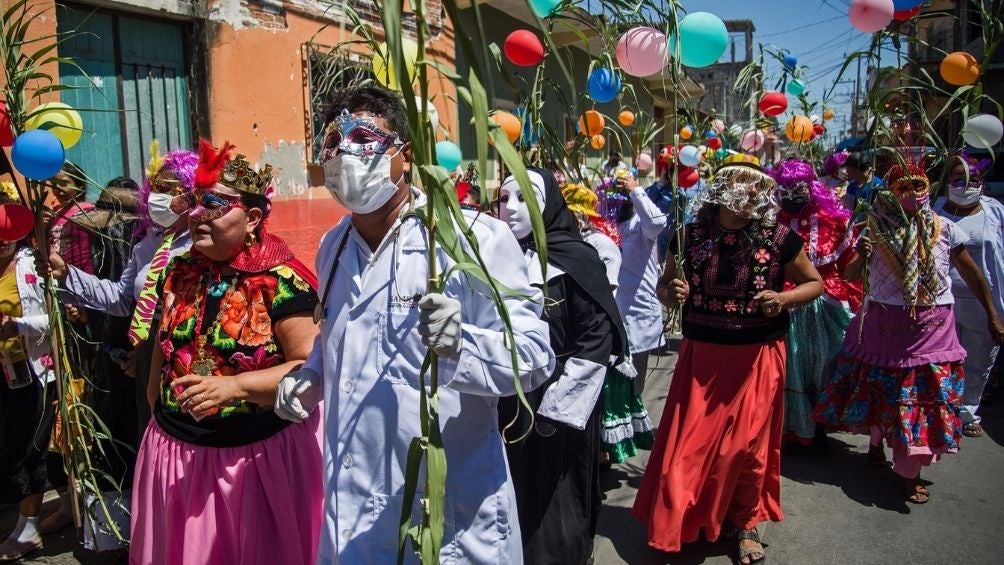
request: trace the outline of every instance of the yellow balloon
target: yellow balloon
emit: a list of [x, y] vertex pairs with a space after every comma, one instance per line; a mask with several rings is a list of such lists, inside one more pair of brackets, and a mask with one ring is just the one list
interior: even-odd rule
[[83, 124], [80, 114], [67, 104], [59, 102], [49, 102], [38, 106], [30, 112], [30, 116], [25, 123], [25, 130], [41, 129], [48, 131], [57, 137], [63, 145], [64, 149], [68, 149], [76, 144], [80, 140], [83, 130]]
[[[378, 83], [392, 90], [401, 90], [398, 74], [392, 61], [388, 61], [388, 47], [385, 42], [380, 44], [373, 55], [372, 64], [374, 74]], [[415, 73], [414, 67], [418, 58], [418, 45], [413, 41], [402, 37], [402, 47], [406, 68], [407, 76], [413, 80]]]

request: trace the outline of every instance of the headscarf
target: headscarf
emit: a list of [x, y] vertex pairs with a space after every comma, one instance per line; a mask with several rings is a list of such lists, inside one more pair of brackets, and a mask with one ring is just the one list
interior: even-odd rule
[[[933, 304], [934, 298], [944, 289], [945, 283], [938, 274], [933, 251], [940, 237], [942, 221], [927, 203], [913, 215], [906, 215], [893, 191], [881, 191], [877, 195], [871, 208], [868, 224], [873, 239], [900, 281], [905, 302], [910, 307]], [[927, 181], [923, 168], [910, 164], [905, 166], [895, 165], [888, 171], [886, 179], [890, 188], [901, 182]]]
[[[569, 209], [551, 172], [537, 168], [528, 168], [528, 174], [535, 189], [544, 195], [545, 204], [542, 214], [546, 237], [548, 263], [555, 265], [576, 282], [608, 316], [615, 330], [615, 341], [613, 351], [616, 355], [627, 350], [628, 342], [622, 319], [605, 275], [606, 269], [596, 250], [582, 239], [577, 221]], [[521, 246], [526, 249], [538, 251], [532, 233], [520, 241]]]

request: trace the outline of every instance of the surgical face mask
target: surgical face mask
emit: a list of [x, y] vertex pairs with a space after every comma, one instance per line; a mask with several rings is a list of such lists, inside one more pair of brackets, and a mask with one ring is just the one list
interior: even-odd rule
[[[508, 224], [515, 237], [520, 240], [529, 236], [532, 231], [531, 216], [518, 184], [514, 180], [504, 184], [500, 190], [500, 219]], [[542, 211], [544, 207], [543, 198], [538, 195], [537, 201]]]
[[970, 206], [978, 203], [982, 194], [982, 185], [978, 184], [971, 184], [964, 181], [957, 181], [950, 184], [948, 188], [948, 199], [956, 205], [966, 206]]
[[180, 215], [171, 210], [171, 206], [174, 196], [170, 194], [151, 192], [147, 200], [148, 212], [152, 221], [159, 226], [166, 228], [175, 224], [180, 217]]
[[377, 210], [389, 201], [398, 190], [397, 183], [391, 180], [391, 162], [399, 153], [389, 156], [382, 154], [372, 157], [359, 156], [349, 153], [339, 153], [323, 163], [326, 187], [334, 198], [354, 214], [368, 214]]

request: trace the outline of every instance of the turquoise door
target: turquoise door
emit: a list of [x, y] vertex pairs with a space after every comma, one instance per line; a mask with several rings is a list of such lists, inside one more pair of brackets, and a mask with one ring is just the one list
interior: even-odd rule
[[77, 31], [59, 50], [61, 56], [73, 58], [76, 65], [60, 64], [60, 83], [76, 87], [61, 92], [61, 100], [80, 111], [85, 131], [79, 143], [67, 151], [68, 159], [80, 165], [95, 185], [89, 192], [91, 200], [110, 179], [125, 175], [140, 183], [149, 155], [149, 145], [152, 139], [159, 139], [162, 152], [192, 146], [189, 118], [188, 86], [184, 70], [183, 27], [173, 23], [125, 16], [91, 9], [57, 6], [57, 27], [60, 32]]

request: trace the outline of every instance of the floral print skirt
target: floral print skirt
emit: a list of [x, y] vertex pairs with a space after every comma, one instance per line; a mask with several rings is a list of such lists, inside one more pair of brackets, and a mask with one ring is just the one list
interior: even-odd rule
[[883, 367], [870, 364], [847, 354], [846, 350], [837, 357], [833, 377], [826, 386], [814, 411], [815, 419], [828, 428], [859, 433], [868, 434], [871, 427], [875, 425], [892, 448], [904, 450], [910, 455], [937, 455], [958, 450], [962, 432], [960, 408], [964, 384], [964, 371], [962, 362], [929, 363], [908, 367]]

